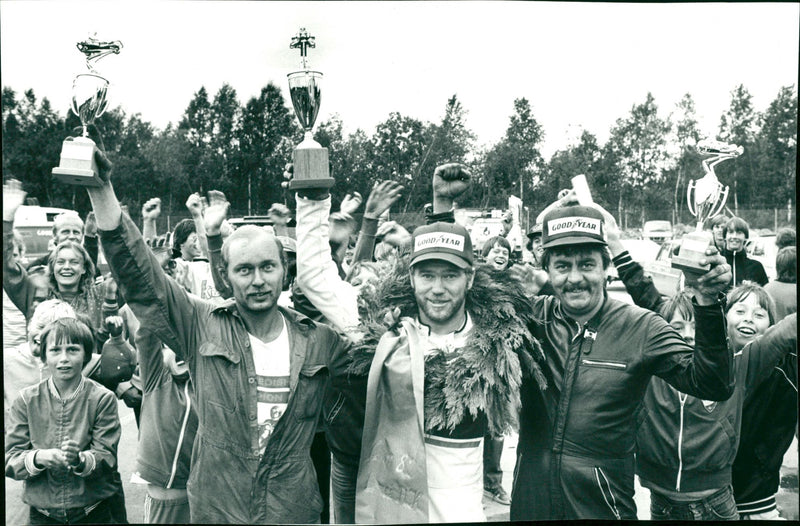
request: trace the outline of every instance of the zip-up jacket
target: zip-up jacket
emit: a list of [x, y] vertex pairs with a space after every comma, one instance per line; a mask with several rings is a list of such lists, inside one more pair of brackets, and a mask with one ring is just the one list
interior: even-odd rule
[[767, 379], [746, 394], [742, 416], [742, 429], [738, 451], [733, 466], [733, 491], [740, 514], [768, 512], [776, 507], [775, 496], [780, 486], [780, 471], [784, 456], [791, 444], [797, 428], [798, 397], [797, 393], [798, 377], [796, 312], [786, 317], [774, 327], [776, 346], [788, 346], [792, 350], [772, 369]]
[[159, 487], [169, 489], [185, 489], [189, 475], [192, 449], [198, 426], [198, 419], [194, 401], [193, 383], [188, 379], [177, 380], [163, 363], [161, 341], [146, 328], [141, 327], [136, 336], [136, 342], [141, 362], [140, 367], [143, 389], [142, 406], [137, 457], [137, 468], [141, 478]]
[[694, 350], [659, 315], [606, 297], [598, 313], [582, 326], [565, 314], [557, 297], [538, 297], [533, 299], [534, 336], [542, 343], [546, 358], [547, 390], [541, 391], [523, 378], [521, 421], [510, 520], [585, 519], [636, 519], [634, 496], [634, 455], [636, 420], [651, 376], [658, 376], [682, 391], [710, 400], [726, 400], [733, 392], [733, 359], [727, 343], [722, 305], [694, 306], [698, 329], [697, 346]]
[[[655, 486], [677, 492], [692, 492], [723, 488], [731, 484], [731, 469], [738, 448], [742, 418], [742, 408], [745, 401], [771, 373], [773, 369], [794, 347], [787, 338], [787, 327], [780, 328], [771, 327], [764, 337], [752, 343], [734, 355], [736, 383], [733, 395], [727, 400], [719, 403], [703, 400], [681, 393], [659, 378], [653, 378], [646, 392], [637, 438], [637, 471], [645, 486]], [[626, 251], [614, 258], [619, 275], [634, 303], [657, 313], [665, 298], [659, 294], [650, 277], [646, 276], [640, 264], [632, 260]]]
[[749, 258], [744, 250], [736, 252], [725, 250], [721, 253], [726, 259], [727, 263], [731, 266], [733, 276], [732, 283], [732, 287], [738, 286], [743, 281], [749, 281], [754, 282], [763, 287], [770, 281], [763, 266], [759, 261]]
[[[90, 508], [115, 494], [120, 488], [117, 470], [117, 449], [121, 434], [121, 430], [116, 399], [113, 393], [92, 380], [81, 376], [80, 384], [69, 398], [61, 399], [51, 378], [24, 389], [12, 405], [10, 417], [11, 424], [5, 438], [5, 472], [7, 477], [25, 481], [23, 500], [26, 504], [44, 511], [55, 518], [66, 519], [68, 509]], [[38, 469], [32, 459], [37, 450], [59, 448], [66, 437], [78, 442], [85, 464], [82, 471], [59, 469]]]
[[289, 396], [286, 410], [276, 425], [265, 450], [260, 449], [257, 413], [257, 377], [248, 332], [234, 300], [229, 300], [217, 306], [191, 295], [165, 274], [131, 219], [122, 214], [120, 226], [110, 231], [100, 231], [100, 239], [109, 264], [124, 296], [138, 320], [181, 357], [186, 359], [195, 388], [199, 425], [192, 454], [191, 471], [187, 485], [192, 523], [317, 523], [323, 505], [309, 451], [321, 410], [324, 387], [329, 375], [343, 374], [347, 363], [345, 342], [330, 328], [320, 325], [289, 309], [279, 308], [288, 332], [290, 353]]

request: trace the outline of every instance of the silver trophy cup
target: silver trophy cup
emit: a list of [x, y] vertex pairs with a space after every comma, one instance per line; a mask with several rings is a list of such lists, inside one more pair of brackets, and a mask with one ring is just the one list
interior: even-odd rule
[[704, 259], [706, 250], [713, 241], [713, 236], [710, 232], [703, 230], [703, 225], [710, 219], [718, 215], [724, 207], [729, 193], [729, 187], [722, 185], [715, 174], [714, 167], [723, 161], [737, 157], [743, 153], [743, 147], [716, 141], [706, 140], [698, 143], [696, 149], [702, 155], [709, 156], [702, 161], [705, 174], [702, 178], [690, 182], [687, 186], [687, 202], [689, 210], [697, 219], [696, 230], [683, 237], [678, 254], [672, 258], [672, 267], [679, 269], [684, 273], [685, 285], [689, 287], [697, 285], [697, 279], [709, 270], [709, 264], [701, 265], [700, 260]]
[[78, 49], [86, 56], [86, 62], [89, 73], [79, 74], [74, 79], [72, 93], [72, 111], [80, 119], [82, 126], [82, 134], [78, 137], [69, 137], [63, 142], [59, 166], [52, 169], [52, 173], [55, 179], [68, 184], [83, 186], [98, 186], [102, 184], [95, 158], [96, 144], [89, 138], [88, 126], [105, 112], [108, 102], [109, 81], [97, 73], [94, 68], [94, 62], [111, 53], [118, 54], [123, 45], [119, 41], [102, 42], [90, 37], [88, 40], [77, 44]]

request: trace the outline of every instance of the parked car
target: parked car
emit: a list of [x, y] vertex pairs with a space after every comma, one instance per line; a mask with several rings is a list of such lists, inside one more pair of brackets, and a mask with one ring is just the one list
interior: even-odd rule
[[21, 205], [17, 210], [14, 219], [14, 228], [19, 231], [25, 244], [26, 256], [29, 260], [34, 260], [49, 253], [53, 236], [53, 220], [59, 214], [71, 211], [63, 208], [25, 205]]
[[643, 239], [647, 239], [660, 244], [665, 241], [673, 238], [673, 230], [670, 221], [658, 220], [652, 220], [644, 223], [642, 234]]

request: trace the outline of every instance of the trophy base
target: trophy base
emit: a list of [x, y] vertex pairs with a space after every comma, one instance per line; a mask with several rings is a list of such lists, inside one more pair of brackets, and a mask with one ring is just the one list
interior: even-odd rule
[[104, 183], [99, 176], [99, 169], [96, 163], [94, 155], [97, 148], [93, 140], [83, 137], [69, 138], [63, 142], [59, 166], [52, 169], [52, 176], [60, 182], [71, 185], [90, 187], [101, 187]]
[[671, 266], [682, 271], [684, 275], [686, 287], [694, 287], [697, 283], [698, 278], [699, 278], [710, 270], [710, 264], [702, 265], [698, 262], [706, 257], [706, 249], [711, 245], [713, 238], [709, 232], [695, 232], [685, 235], [680, 246], [679, 253], [672, 258], [671, 262]]
[[312, 189], [328, 189], [332, 187], [335, 182], [333, 178], [329, 176], [329, 169], [328, 152], [327, 148], [318, 147], [320, 148], [295, 148], [293, 155], [294, 176], [289, 185], [289, 190]]

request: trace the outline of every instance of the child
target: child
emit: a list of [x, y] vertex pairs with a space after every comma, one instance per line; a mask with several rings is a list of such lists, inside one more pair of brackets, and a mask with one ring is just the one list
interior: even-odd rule
[[23, 389], [11, 408], [9, 431], [6, 436], [6, 476], [26, 482], [22, 500], [30, 505], [30, 524], [104, 524], [113, 522], [110, 500], [120, 489], [117, 468], [117, 449], [121, 431], [115, 395], [80, 373], [94, 351], [94, 338], [90, 328], [78, 319], [62, 318], [48, 325], [41, 333], [41, 358], [52, 377], [35, 385]]

